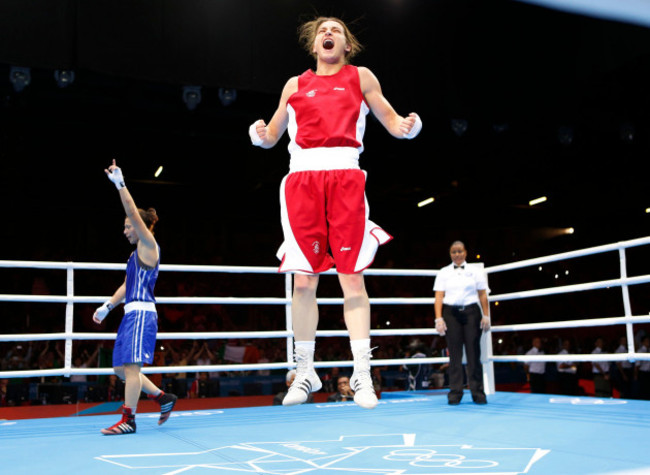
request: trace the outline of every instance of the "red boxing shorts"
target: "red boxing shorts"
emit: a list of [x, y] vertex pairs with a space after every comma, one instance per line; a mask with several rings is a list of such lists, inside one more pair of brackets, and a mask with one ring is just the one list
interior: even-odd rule
[[317, 274], [336, 266], [337, 272], [345, 274], [359, 273], [371, 265], [379, 245], [389, 242], [392, 237], [368, 219], [369, 209], [365, 194], [366, 175], [363, 170], [351, 169], [311, 170], [292, 172], [283, 179], [280, 192], [282, 225], [285, 239], [277, 254], [281, 261], [280, 272], [292, 271]]

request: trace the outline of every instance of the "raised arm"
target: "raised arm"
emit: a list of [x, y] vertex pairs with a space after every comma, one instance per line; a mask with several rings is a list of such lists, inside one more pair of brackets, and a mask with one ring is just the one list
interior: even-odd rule
[[422, 127], [422, 123], [419, 117], [416, 113], [411, 113], [406, 117], [400, 116], [384, 96], [379, 82], [375, 75], [367, 68], [363, 67], [358, 68], [360, 78], [361, 90], [370, 108], [373, 113], [390, 134], [397, 138], [406, 138], [411, 139], [418, 135]]
[[86, 351], [85, 353], [87, 356], [86, 365], [90, 367], [97, 356], [99, 351], [100, 346], [98, 345], [97, 345], [92, 355], [88, 355], [88, 354]]
[[115, 158], [112, 164], [105, 171], [108, 177], [115, 185], [118, 190], [123, 207], [128, 218], [138, 238], [138, 255], [144, 264], [153, 267], [158, 262], [158, 249], [156, 241], [151, 231], [144, 222], [132, 197], [125, 184], [122, 171], [116, 164]]
[[252, 144], [267, 149], [274, 147], [286, 130], [288, 125], [288, 119], [287, 104], [289, 97], [298, 90], [298, 77], [292, 77], [285, 85], [283, 89], [278, 107], [268, 125], [261, 119], [253, 123], [249, 128], [249, 134]]

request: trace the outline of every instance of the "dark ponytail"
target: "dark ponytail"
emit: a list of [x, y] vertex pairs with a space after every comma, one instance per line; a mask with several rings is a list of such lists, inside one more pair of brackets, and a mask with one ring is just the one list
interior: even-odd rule
[[152, 231], [156, 223], [158, 222], [159, 218], [154, 208], [149, 208], [146, 210], [142, 209], [138, 209], [140, 216], [149, 230]]

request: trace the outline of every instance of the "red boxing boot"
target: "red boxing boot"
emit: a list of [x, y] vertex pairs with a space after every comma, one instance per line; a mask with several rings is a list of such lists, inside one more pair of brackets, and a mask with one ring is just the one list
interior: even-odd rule
[[135, 416], [132, 411], [132, 409], [127, 407], [124, 404], [122, 407], [122, 419], [111, 427], [101, 430], [101, 433], [105, 435], [116, 435], [131, 434], [136, 432]]

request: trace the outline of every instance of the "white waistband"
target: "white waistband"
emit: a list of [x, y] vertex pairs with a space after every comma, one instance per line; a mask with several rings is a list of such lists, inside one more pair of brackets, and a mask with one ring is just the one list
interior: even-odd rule
[[299, 149], [291, 151], [290, 172], [328, 170], [341, 169], [359, 169], [359, 152], [356, 148], [350, 147], [321, 147], [310, 149]]
[[132, 301], [124, 305], [124, 312], [127, 313], [140, 310], [143, 311], [156, 312], [155, 302]]

